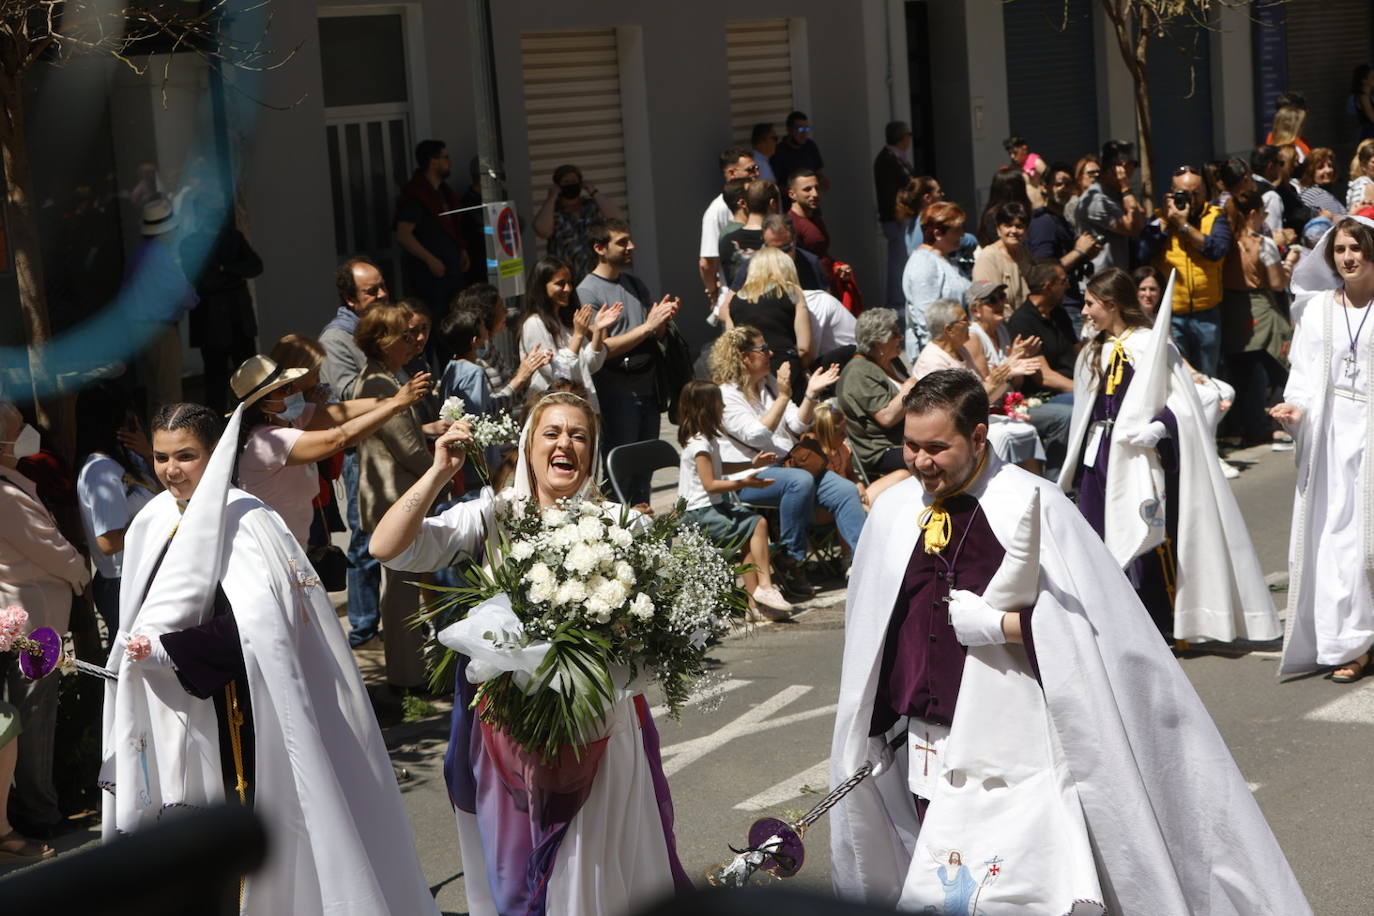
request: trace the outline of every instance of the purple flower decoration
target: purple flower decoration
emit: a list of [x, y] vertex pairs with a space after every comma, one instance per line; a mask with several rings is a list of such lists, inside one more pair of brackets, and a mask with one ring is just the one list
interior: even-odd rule
[[44, 677], [52, 671], [61, 656], [62, 637], [52, 627], [41, 627], [32, 631], [27, 638], [37, 645], [37, 652], [32, 649], [18, 652], [20, 668], [25, 676], [34, 680]]
[[760, 867], [780, 878], [793, 877], [801, 868], [805, 858], [803, 842], [793, 826], [779, 819], [767, 817], [758, 820], [752, 825], [749, 835], [749, 846], [756, 848], [761, 847], [771, 838], [775, 836], [781, 838], [781, 843], [775, 853], [764, 861]]

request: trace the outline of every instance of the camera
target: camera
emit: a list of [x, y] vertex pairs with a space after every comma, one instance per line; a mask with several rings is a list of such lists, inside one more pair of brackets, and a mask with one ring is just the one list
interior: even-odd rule
[[1190, 192], [1183, 190], [1175, 190], [1168, 193], [1168, 197], [1173, 203], [1175, 207], [1181, 210], [1190, 210], [1192, 199]]

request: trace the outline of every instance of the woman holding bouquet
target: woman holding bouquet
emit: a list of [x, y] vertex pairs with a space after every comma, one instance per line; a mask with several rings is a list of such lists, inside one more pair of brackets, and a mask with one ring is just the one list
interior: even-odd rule
[[[660, 762], [658, 735], [642, 694], [625, 689], [607, 708], [599, 737], [575, 747], [563, 747], [547, 761], [519, 746], [504, 726], [481, 721], [471, 704], [481, 686], [470, 681], [497, 677], [491, 666], [459, 654], [456, 697], [445, 775], [457, 819], [470, 912], [478, 916], [513, 913], [606, 916], [630, 913], [673, 890], [692, 887], [676, 856], [671, 799]], [[432, 466], [385, 514], [372, 534], [370, 550], [389, 569], [424, 573], [449, 567], [463, 553], [480, 559], [492, 550], [506, 510], [532, 505], [553, 511], [560, 500], [596, 500], [591, 475], [596, 465], [597, 417], [589, 402], [571, 393], [549, 393], [532, 407], [519, 443], [514, 486], [498, 495], [488, 488], [478, 499], [456, 504], [438, 516], [426, 517], [429, 508], [463, 464], [464, 447], [473, 434], [465, 421], [456, 422], [437, 442]]]

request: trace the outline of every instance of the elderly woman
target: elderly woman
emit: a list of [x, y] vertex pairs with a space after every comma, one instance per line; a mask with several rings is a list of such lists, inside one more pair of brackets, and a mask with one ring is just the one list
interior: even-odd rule
[[312, 367], [283, 367], [267, 356], [257, 355], [245, 361], [230, 379], [231, 390], [245, 409], [240, 434], [238, 484], [277, 512], [303, 547], [307, 547], [314, 512], [313, 501], [319, 491], [316, 463], [354, 446], [380, 429], [387, 421], [412, 407], [430, 386], [428, 371], [414, 376], [392, 396], [359, 398], [342, 402], [324, 403], [320, 382], [321, 357]]
[[900, 358], [904, 342], [895, 311], [881, 308], [867, 310], [861, 314], [856, 325], [856, 353], [841, 373], [836, 391], [836, 403], [846, 419], [851, 443], [855, 454], [868, 476], [873, 478], [906, 468], [902, 452], [903, 397], [915, 383]]
[[[642, 693], [622, 697], [608, 710], [609, 733], [592, 770], [570, 778], [569, 766], [526, 759], [510, 767], [512, 750], [502, 731], [480, 725], [470, 707], [477, 689], [467, 678], [468, 659], [459, 657], [450, 744], [444, 768], [456, 813], [469, 911], [476, 916], [504, 913], [629, 913], [673, 891], [692, 887], [676, 856], [670, 799], [658, 751], [659, 736]], [[462, 444], [471, 434], [463, 421], [439, 438], [431, 466], [385, 514], [372, 534], [371, 549], [389, 571], [425, 572], [446, 568], [460, 552], [479, 558], [500, 524], [498, 511], [518, 500], [534, 500], [541, 508], [575, 496], [593, 499], [599, 415], [585, 399], [566, 392], [547, 393], [532, 406], [519, 444], [514, 487], [497, 494], [487, 487], [477, 499], [459, 503], [430, 518], [425, 514], [463, 464]]]
[[[55, 519], [39, 498], [35, 483], [17, 470], [18, 461], [39, 451], [39, 435], [12, 404], [0, 400], [0, 608], [17, 605], [27, 612], [29, 629], [48, 626], [63, 634], [68, 628], [73, 593], [80, 594], [90, 580], [85, 558], [60, 533]], [[53, 780], [53, 751], [58, 701], [58, 680], [50, 677], [34, 681], [23, 677], [12, 655], [2, 657], [6, 700], [18, 708], [18, 717], [24, 733], [17, 764], [12, 811], [32, 833], [49, 832], [63, 821]], [[13, 832], [0, 838], [0, 849], [29, 849], [28, 855], [39, 855]], [[0, 713], [0, 740], [13, 729]]]
[[[419, 416], [403, 403], [401, 410], [391, 413], [373, 435], [359, 442], [357, 449], [360, 468], [359, 501], [360, 522], [364, 530], [374, 529], [387, 509], [428, 470], [432, 459]], [[364, 313], [355, 332], [355, 340], [369, 361], [355, 386], [356, 395], [381, 401], [404, 400], [398, 374], [414, 353], [406, 333], [412, 310], [402, 305], [377, 304]], [[400, 688], [415, 688], [424, 685], [426, 679], [421, 653], [423, 636], [409, 625], [408, 618], [418, 610], [419, 596], [413, 585], [392, 571], [383, 568], [380, 601], [387, 683]]]
[[[932, 339], [913, 366], [912, 375], [917, 380], [936, 370], [964, 368], [980, 379], [992, 405], [997, 406], [1011, 389], [1011, 381], [1035, 373], [1038, 362], [1023, 355], [1022, 347], [1017, 346], [1007, 359], [989, 368], [981, 365], [969, 352], [970, 324], [966, 309], [957, 301], [940, 299], [927, 310], [928, 329]], [[1022, 465], [1037, 473], [1041, 470], [1045, 452], [1035, 428], [1027, 422], [1000, 414], [989, 416], [989, 441], [995, 453], [1005, 461]]]
[[928, 341], [924, 313], [929, 304], [941, 298], [961, 299], [970, 283], [950, 260], [950, 255], [960, 248], [966, 217], [965, 211], [957, 205], [946, 201], [938, 201], [927, 206], [921, 215], [922, 244], [910, 255], [903, 273], [902, 285], [906, 306], [905, 352], [908, 360], [913, 361]]
[[[815, 406], [822, 392], [836, 382], [841, 374], [834, 364], [805, 378], [794, 377], [791, 364], [783, 364], [775, 378], [770, 367], [771, 348], [759, 329], [739, 324], [721, 335], [713, 345], [708, 362], [713, 380], [721, 389], [724, 405], [721, 446], [722, 462], [752, 462], [762, 451], [786, 456], [814, 424]], [[762, 478], [774, 480], [770, 486], [748, 492], [749, 503], [779, 507], [781, 550], [773, 563], [792, 593], [810, 598], [811, 587], [801, 567], [807, 552], [807, 531], [818, 505], [832, 512], [841, 536], [851, 548], [856, 548], [866, 516], [856, 486], [828, 469], [817, 476], [800, 468], [788, 468], [779, 463], [761, 472]], [[803, 389], [799, 405], [791, 403], [795, 386]]]

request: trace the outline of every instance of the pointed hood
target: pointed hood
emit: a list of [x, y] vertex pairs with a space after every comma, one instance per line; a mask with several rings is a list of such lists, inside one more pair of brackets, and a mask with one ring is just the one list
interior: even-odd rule
[[1171, 273], [1155, 317], [1153, 328], [1148, 341], [1140, 350], [1134, 364], [1134, 377], [1124, 398], [1117, 420], [1118, 425], [1135, 427], [1150, 423], [1163, 409], [1168, 395], [1170, 370], [1168, 352], [1172, 336], [1172, 301], [1177, 280], [1177, 272]]
[[202, 477], [186, 507], [175, 533], [138, 614], [138, 631], [161, 633], [182, 629], [203, 622], [210, 609], [222, 573], [225, 511], [234, 468], [243, 409], [241, 405], [231, 416], [218, 442]]
[[983, 593], [983, 599], [991, 606], [998, 609], [1033, 607], [1038, 599], [1040, 575], [1040, 526], [1041, 505], [1039, 489], [1034, 489], [1031, 499], [1018, 522], [1014, 536], [1005, 546], [1004, 559]]

